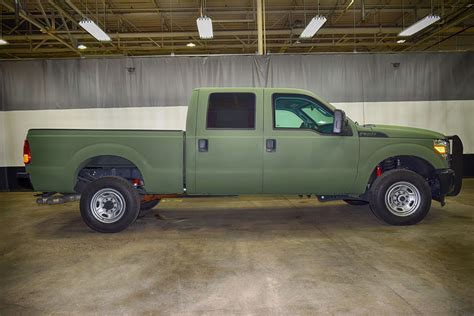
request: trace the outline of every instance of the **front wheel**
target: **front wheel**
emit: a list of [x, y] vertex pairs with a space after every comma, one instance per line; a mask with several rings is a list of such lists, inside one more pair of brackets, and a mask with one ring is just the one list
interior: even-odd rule
[[138, 193], [129, 182], [122, 178], [110, 176], [98, 179], [89, 183], [81, 194], [80, 207], [81, 215], [85, 223], [91, 228], [96, 231], [104, 233], [115, 233], [123, 230], [135, 221], [138, 215], [140, 207], [140, 199]]
[[369, 192], [370, 207], [373, 213], [379, 218], [385, 222], [392, 225], [412, 225], [417, 223], [426, 217], [431, 205], [431, 191], [429, 186], [425, 179], [418, 174], [412, 171], [403, 169], [396, 169], [384, 173], [375, 180]]

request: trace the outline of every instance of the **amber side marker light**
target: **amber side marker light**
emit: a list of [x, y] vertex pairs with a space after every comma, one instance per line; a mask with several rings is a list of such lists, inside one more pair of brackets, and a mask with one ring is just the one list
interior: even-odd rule
[[433, 146], [433, 147], [437, 153], [441, 154], [442, 156], [446, 158], [449, 152], [449, 142], [444, 140], [435, 140]]
[[29, 144], [28, 140], [26, 140], [24, 141], [23, 154], [23, 161], [25, 165], [29, 164], [31, 161], [31, 153]]
[[434, 147], [437, 152], [441, 154], [446, 154], [446, 147], [442, 145], [435, 145]]

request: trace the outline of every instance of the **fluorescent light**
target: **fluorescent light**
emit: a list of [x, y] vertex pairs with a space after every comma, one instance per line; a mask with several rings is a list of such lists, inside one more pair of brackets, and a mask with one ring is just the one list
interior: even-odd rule
[[79, 44], [77, 47], [78, 49], [83, 50], [87, 49], [87, 46], [83, 44]]
[[7, 41], [4, 39], [0, 38], [0, 45], [5, 45], [9, 44], [8, 41]]
[[300, 35], [300, 38], [310, 38], [314, 36], [327, 20], [327, 18], [323, 16], [319, 15], [316, 16], [312, 18], [312, 19]]
[[429, 15], [424, 18], [418, 21], [412, 25], [405, 29], [401, 31], [398, 35], [399, 36], [410, 36], [431, 25], [437, 21], [440, 20], [440, 16], [436, 15]]
[[94, 37], [98, 40], [101, 41], [111, 41], [111, 39], [96, 23], [89, 19], [85, 18], [79, 22], [79, 25], [83, 28]]
[[189, 47], [194, 47], [197, 45], [191, 42], [189, 43], [187, 43], [186, 46]]
[[211, 18], [210, 18], [206, 16], [200, 16], [196, 21], [199, 33], [200, 38], [203, 39], [212, 39], [213, 37], [213, 31], [212, 22]]
[[398, 40], [397, 41], [398, 44], [402, 44], [405, 43], [406, 40], [402, 39]]

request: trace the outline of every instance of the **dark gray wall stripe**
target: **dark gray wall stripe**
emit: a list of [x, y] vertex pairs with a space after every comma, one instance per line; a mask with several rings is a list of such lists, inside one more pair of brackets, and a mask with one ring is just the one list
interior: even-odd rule
[[192, 89], [203, 86], [246, 86], [295, 87], [311, 90], [331, 102], [415, 101], [444, 100], [474, 100], [474, 52], [455, 53], [368, 54], [310, 55], [230, 56], [200, 57], [173, 57], [98, 59], [8, 61], [0, 61], [0, 110], [7, 111], [18, 110], [163, 106], [186, 105]]

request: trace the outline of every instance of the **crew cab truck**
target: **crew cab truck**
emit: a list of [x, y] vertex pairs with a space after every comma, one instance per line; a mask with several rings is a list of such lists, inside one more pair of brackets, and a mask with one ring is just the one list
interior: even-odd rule
[[381, 125], [360, 125], [345, 117], [344, 113], [311, 92], [297, 89], [265, 88], [202, 88], [193, 90], [187, 113], [186, 131], [156, 130], [89, 130], [67, 129], [30, 129], [24, 147], [24, 163], [34, 189], [43, 193], [43, 198], [48, 199], [55, 193], [80, 195], [80, 209], [83, 220], [91, 228], [100, 232], [118, 232], [133, 223], [141, 211], [153, 208], [163, 196], [268, 194], [316, 195], [321, 201], [341, 199], [352, 205], [368, 204], [375, 215], [388, 224], [397, 225], [416, 224], [424, 218], [430, 209], [432, 198], [444, 204], [445, 195], [457, 195], [461, 188], [461, 166], [462, 143], [458, 136], [448, 137], [436, 132], [421, 129]]

